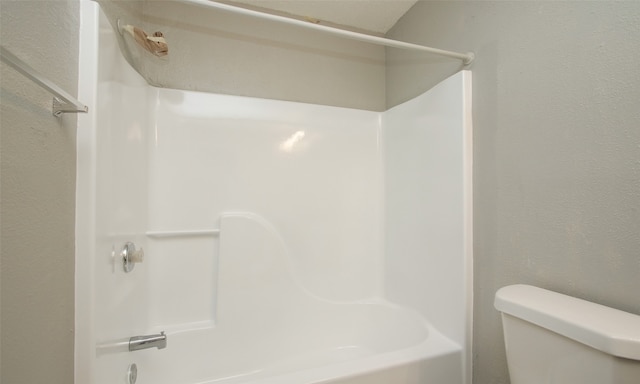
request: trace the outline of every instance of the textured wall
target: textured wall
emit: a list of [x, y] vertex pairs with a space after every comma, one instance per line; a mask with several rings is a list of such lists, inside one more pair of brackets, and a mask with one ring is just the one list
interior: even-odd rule
[[[499, 315], [493, 308], [493, 295], [499, 287], [514, 283], [530, 283], [640, 314], [640, 256], [640, 107], [640, 65], [640, 2], [441, 2], [419, 1], [391, 31], [390, 37], [453, 50], [475, 51], [478, 60], [473, 64], [474, 142], [474, 238], [475, 265], [474, 384], [508, 383]], [[390, 106], [399, 103], [458, 69], [458, 64], [439, 59], [403, 54], [388, 50], [387, 97]]]
[[[51, 96], [5, 64], [1, 64], [0, 130], [1, 184], [1, 324], [0, 343], [1, 357], [0, 382], [9, 384], [36, 383], [73, 383], [74, 319], [74, 227], [75, 193], [75, 147], [76, 117], [70, 114], [60, 119], [51, 116]], [[1, 0], [0, 38], [4, 46], [74, 95], [77, 88], [77, 72], [79, 11], [77, 1], [13, 1]]]
[[152, 85], [171, 88], [302, 102], [379, 111], [385, 110], [385, 51], [383, 47], [253, 18], [216, 10], [164, 1], [148, 1], [141, 3], [142, 13], [128, 2], [101, 0], [101, 5], [113, 24], [118, 17], [126, 24], [135, 24], [149, 33], [159, 30], [165, 35], [169, 48], [169, 55], [159, 59], [142, 50], [127, 35], [121, 46], [132, 66]]

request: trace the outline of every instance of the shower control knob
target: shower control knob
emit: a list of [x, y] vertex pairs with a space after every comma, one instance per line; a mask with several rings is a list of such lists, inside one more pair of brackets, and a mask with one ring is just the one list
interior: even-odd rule
[[136, 250], [135, 244], [131, 242], [127, 242], [124, 246], [121, 252], [122, 259], [124, 271], [128, 273], [132, 271], [136, 263], [141, 263], [144, 259], [144, 251], [141, 247], [139, 250]]

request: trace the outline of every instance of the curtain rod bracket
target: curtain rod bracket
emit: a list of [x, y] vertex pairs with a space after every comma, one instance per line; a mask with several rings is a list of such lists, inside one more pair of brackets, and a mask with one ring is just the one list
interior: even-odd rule
[[464, 60], [463, 58], [463, 64], [466, 66], [470, 66], [468, 65], [472, 64], [475, 59], [475, 54], [472, 52], [467, 52], [466, 55], [467, 56]]

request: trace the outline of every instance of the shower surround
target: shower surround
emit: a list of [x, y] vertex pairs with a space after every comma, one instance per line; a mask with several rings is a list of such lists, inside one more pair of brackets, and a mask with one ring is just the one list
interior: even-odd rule
[[[77, 220], [76, 383], [129, 383], [128, 366], [137, 364], [137, 384], [256, 383], [289, 384], [470, 383], [471, 265], [471, 165], [470, 72], [461, 72], [422, 95], [384, 113], [280, 101], [156, 88], [148, 85], [123, 58], [112, 26], [94, 2], [84, 1], [83, 10], [80, 99], [87, 100], [92, 113], [79, 118]], [[167, 348], [128, 352], [129, 337], [164, 332], [167, 336]], [[123, 271], [121, 249], [127, 241], [145, 249], [145, 259], [129, 272]]]

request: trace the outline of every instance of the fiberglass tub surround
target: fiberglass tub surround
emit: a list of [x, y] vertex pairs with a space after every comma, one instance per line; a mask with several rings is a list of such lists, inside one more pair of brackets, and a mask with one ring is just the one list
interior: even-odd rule
[[[83, 43], [83, 57], [95, 60], [87, 75], [94, 114], [81, 121], [88, 129], [78, 137], [84, 163], [79, 168], [79, 202], [96, 208], [80, 214], [79, 225], [83, 238], [78, 245], [89, 258], [79, 261], [87, 293], [79, 297], [89, 323], [79, 329], [77, 378], [88, 383], [126, 383], [129, 364], [137, 364], [137, 384], [254, 383], [466, 383], [469, 379], [469, 264], [470, 131], [467, 124], [469, 73], [459, 73], [418, 98], [383, 113], [325, 106], [156, 88], [147, 85], [122, 57], [111, 25], [95, 4], [83, 4], [83, 17], [96, 24], [93, 36]], [[165, 331], [168, 346], [129, 352], [126, 344], [131, 336], [158, 334]], [[145, 250], [144, 260], [128, 273], [123, 270], [118, 252], [129, 240]]]

